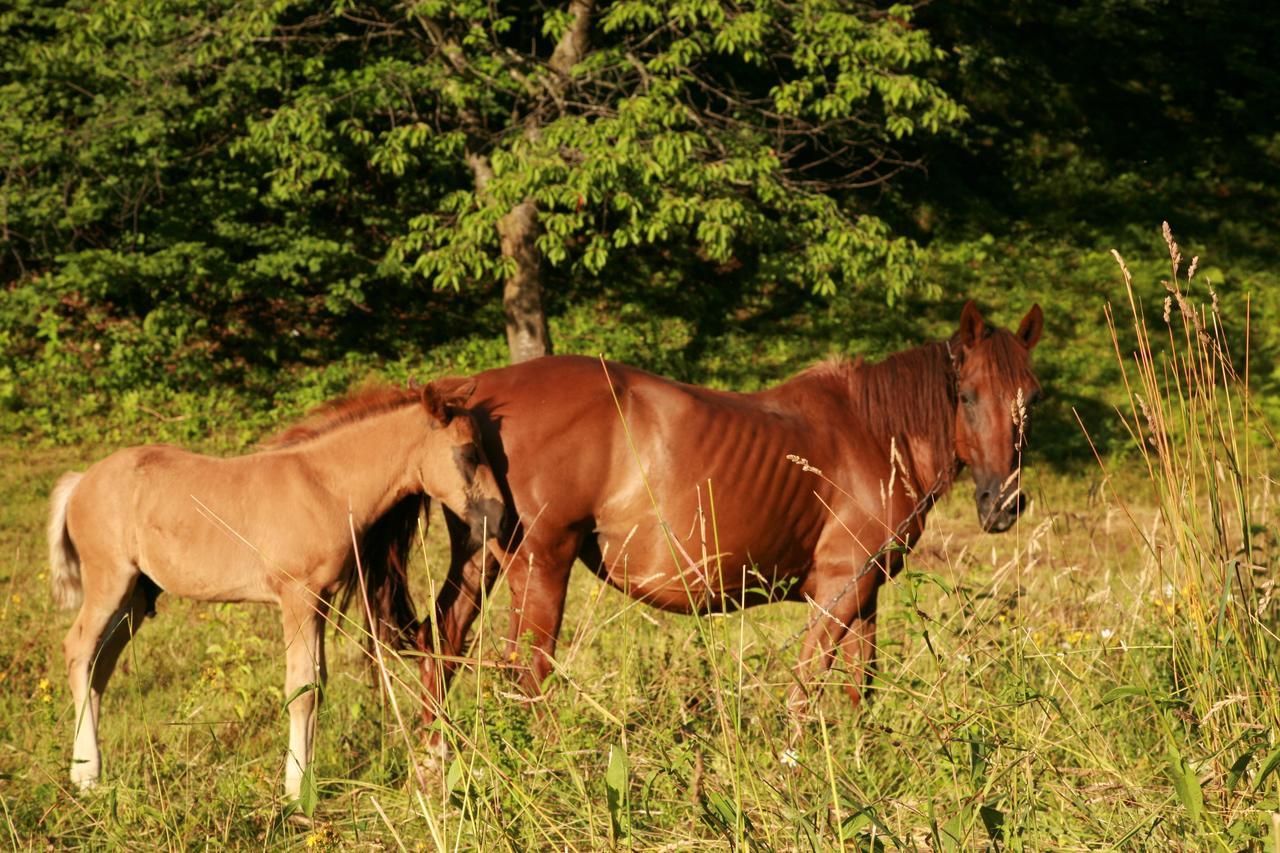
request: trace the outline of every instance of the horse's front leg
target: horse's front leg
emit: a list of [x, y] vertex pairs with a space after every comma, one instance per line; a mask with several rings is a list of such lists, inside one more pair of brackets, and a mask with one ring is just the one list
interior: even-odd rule
[[[819, 585], [811, 600], [811, 625], [805, 634], [798, 663], [794, 671], [794, 680], [788, 695], [787, 707], [792, 723], [791, 746], [795, 744], [800, 734], [802, 722], [807, 716], [813, 696], [820, 687], [821, 679], [831, 670], [837, 649], [845, 649], [847, 658], [856, 650], [861, 650], [864, 642], [874, 643], [875, 603], [882, 573], [874, 569], [858, 577], [860, 566], [851, 571], [827, 573], [829, 579]], [[850, 693], [856, 707], [861, 697], [854, 688]]]
[[875, 646], [876, 631], [875, 598], [870, 603], [870, 612], [864, 611], [845, 634], [840, 647], [852, 679], [843, 686], [855, 709], [862, 703], [875, 671], [877, 660], [877, 654]]
[[288, 751], [286, 757], [285, 794], [288, 800], [298, 800], [301, 795], [303, 778], [313, 758], [315, 726], [320, 692], [327, 677], [323, 632], [327, 610], [327, 601], [308, 590], [299, 587], [282, 597], [284, 639], [286, 646], [286, 668], [285, 691], [290, 723]]
[[[425, 621], [419, 626], [418, 645], [423, 654], [419, 665], [423, 689], [423, 721], [429, 728], [442, 713], [450, 680], [467, 650], [470, 629], [500, 572], [500, 564], [485, 549], [475, 550], [469, 547], [469, 526], [446, 509], [445, 516], [451, 543], [451, 561], [448, 575], [437, 595], [434, 606], [435, 621]], [[443, 757], [445, 750], [438, 732], [431, 735], [430, 747]]]
[[518, 680], [523, 692], [532, 698], [541, 695], [543, 684], [552, 671], [558, 637], [562, 622], [571, 568], [581, 545], [581, 536], [571, 535], [550, 543], [536, 543], [526, 540], [508, 570], [508, 582], [512, 596], [512, 610], [507, 643], [507, 661], [514, 664], [519, 658], [520, 644], [527, 635], [530, 639], [532, 656], [529, 666], [519, 671]]

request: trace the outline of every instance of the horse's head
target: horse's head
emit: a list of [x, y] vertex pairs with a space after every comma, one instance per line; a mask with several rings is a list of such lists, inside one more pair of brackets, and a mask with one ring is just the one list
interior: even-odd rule
[[482, 434], [476, 419], [466, 405], [475, 387], [474, 380], [447, 378], [431, 382], [420, 389], [422, 402], [432, 423], [430, 442], [436, 452], [424, 453], [422, 481], [426, 490], [470, 525], [473, 543], [480, 546], [486, 538], [495, 538], [504, 543], [507, 537], [507, 520], [506, 505], [498, 482], [485, 453]]
[[956, 375], [957, 397], [955, 440], [957, 457], [972, 469], [976, 488], [975, 497], [981, 526], [987, 531], [1001, 532], [1010, 528], [1025, 507], [1027, 499], [1020, 489], [1022, 450], [1026, 440], [1029, 412], [1043, 392], [1031, 369], [1030, 352], [1040, 338], [1043, 328], [1043, 315], [1039, 305], [1032, 305], [1015, 334], [987, 325], [972, 300], [962, 310], [959, 330], [948, 344]]

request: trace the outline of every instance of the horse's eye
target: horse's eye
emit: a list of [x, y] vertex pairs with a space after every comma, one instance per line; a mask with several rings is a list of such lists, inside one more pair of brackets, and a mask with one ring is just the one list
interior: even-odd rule
[[968, 407], [973, 407], [977, 401], [977, 393], [967, 389], [960, 392], [960, 399], [963, 404]]

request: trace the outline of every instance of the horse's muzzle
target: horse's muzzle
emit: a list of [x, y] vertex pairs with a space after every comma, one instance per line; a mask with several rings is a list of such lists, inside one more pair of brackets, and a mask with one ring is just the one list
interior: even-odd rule
[[977, 508], [980, 524], [985, 531], [998, 533], [1006, 531], [1013, 526], [1027, 505], [1027, 497], [1014, 482], [1007, 490], [1001, 490], [999, 480], [985, 488], [979, 486], [976, 495]]
[[509, 539], [510, 533], [505, 504], [501, 501], [493, 498], [480, 498], [468, 500], [468, 516], [470, 523], [472, 544], [478, 546], [483, 545], [487, 539], [497, 539], [499, 543], [505, 543]]

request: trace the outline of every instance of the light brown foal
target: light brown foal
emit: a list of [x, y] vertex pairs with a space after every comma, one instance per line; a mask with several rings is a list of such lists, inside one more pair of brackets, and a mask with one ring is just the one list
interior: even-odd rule
[[[77, 720], [70, 778], [82, 789], [94, 785], [102, 770], [97, 734], [101, 697], [122, 650], [149, 614], [160, 591], [203, 601], [272, 603], [281, 607], [287, 658], [285, 686], [290, 722], [285, 781], [285, 795], [296, 800], [312, 756], [318, 691], [326, 676], [323, 628], [334, 595], [357, 584], [355, 541], [407, 496], [426, 493], [469, 521], [475, 532], [498, 531], [505, 507], [465, 403], [471, 389], [454, 385], [455, 391], [443, 395], [434, 383], [418, 389], [376, 389], [336, 402], [287, 432], [264, 451], [233, 458], [212, 458], [161, 444], [119, 450], [81, 473], [65, 473], [53, 490], [48, 533], [53, 594], [59, 606], [81, 608], [63, 644]], [[386, 553], [361, 561], [371, 587], [385, 580]], [[386, 605], [386, 596], [370, 596], [370, 606]], [[412, 605], [401, 601], [398, 613], [412, 615]]]

